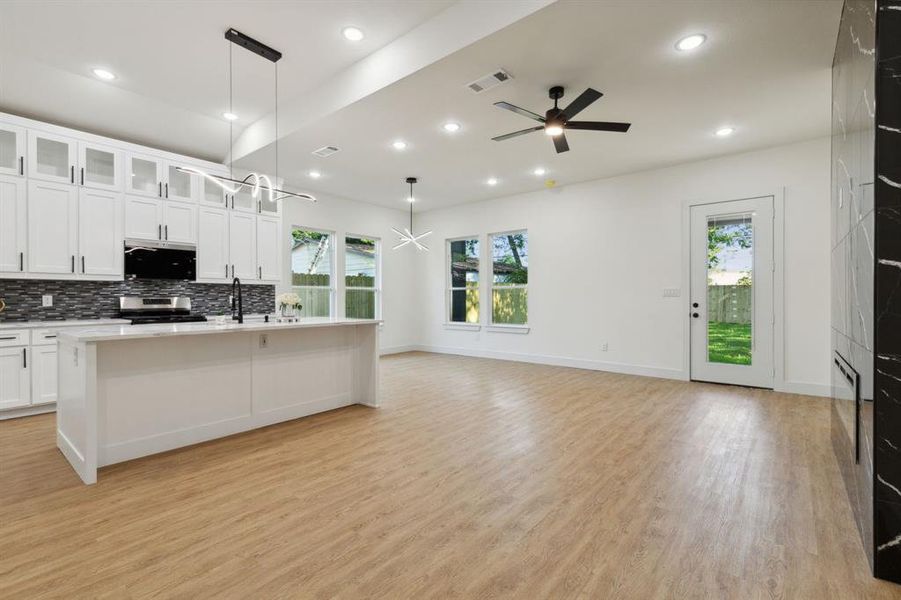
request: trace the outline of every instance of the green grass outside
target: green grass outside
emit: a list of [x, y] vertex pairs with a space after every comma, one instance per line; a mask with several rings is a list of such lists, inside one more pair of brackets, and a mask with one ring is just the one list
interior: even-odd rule
[[715, 322], [711, 321], [708, 325], [708, 362], [743, 365], [751, 365], [751, 324]]

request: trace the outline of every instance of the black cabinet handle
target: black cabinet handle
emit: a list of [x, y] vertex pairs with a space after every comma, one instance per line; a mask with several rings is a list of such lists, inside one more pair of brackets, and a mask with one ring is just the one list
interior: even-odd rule
[[72, 184], [76, 183], [75, 182], [75, 174], [74, 172], [75, 168], [73, 164], [70, 168], [70, 179]]
[[167, 240], [168, 240], [168, 224], [166, 224], [164, 230], [164, 239]]
[[27, 352], [26, 348], [24, 348], [22, 349], [23, 357], [23, 368], [27, 368]]
[[81, 263], [82, 273], [85, 273], [85, 258], [83, 255], [81, 258]]
[[80, 170], [80, 181], [81, 185], [84, 185], [84, 181], [85, 181], [84, 177], [84, 173], [85, 173], [83, 166]]
[[159, 189], [158, 193], [159, 197], [162, 197], [162, 181], [161, 183], [160, 181], [158, 185]]
[[168, 188], [168, 183], [166, 183], [165, 186], [165, 198], [167, 198], [169, 197]]
[[162, 226], [160, 223], [158, 226], [158, 239], [161, 240], [162, 240]]
[[691, 314], [693, 318], [697, 318], [699, 317], [699, 313], [695, 312]]
[[20, 252], [19, 254], [20, 262], [20, 271], [24, 271], [24, 252]]
[[0, 337], [0, 341], [3, 341], [14, 340], [18, 338], [15, 336], [7, 336], [3, 337]]
[[258, 266], [259, 279], [262, 279], [262, 267], [260, 266]]
[[74, 273], [75, 273], [75, 257], [73, 254], [71, 257], [71, 272]]
[[232, 194], [231, 199], [231, 208], [234, 209], [234, 194]]
[[20, 175], [24, 175], [24, 156], [20, 156], [19, 159], [19, 173]]
[[695, 302], [692, 305], [693, 308], [697, 308], [699, 307], [699, 303]]
[[227, 279], [229, 271], [229, 267], [226, 263], [225, 268], [225, 276]]

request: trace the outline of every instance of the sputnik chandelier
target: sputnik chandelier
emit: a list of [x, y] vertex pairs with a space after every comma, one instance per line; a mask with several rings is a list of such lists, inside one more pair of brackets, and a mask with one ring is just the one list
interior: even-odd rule
[[274, 187], [270, 178], [264, 174], [252, 172], [242, 179], [235, 178], [233, 172], [232, 150], [234, 142], [232, 121], [237, 118], [233, 111], [233, 80], [232, 53], [233, 45], [238, 45], [272, 62], [275, 70], [275, 178], [278, 182], [279, 155], [278, 150], [279, 139], [278, 130], [278, 61], [283, 56], [280, 52], [230, 27], [225, 33], [225, 38], [230, 42], [228, 63], [229, 81], [229, 103], [228, 112], [224, 114], [229, 120], [229, 176], [225, 176], [208, 173], [195, 167], [176, 167], [181, 172], [199, 175], [215, 183], [228, 193], [235, 194], [245, 187], [250, 187], [252, 199], [258, 199], [264, 191], [268, 193], [268, 202], [275, 203], [285, 198], [299, 198], [316, 202], [316, 198], [309, 194], [282, 190]]
[[428, 252], [429, 248], [420, 242], [421, 239], [431, 234], [431, 230], [425, 232], [418, 235], [413, 235], [413, 205], [415, 199], [413, 193], [413, 185], [418, 182], [416, 177], [408, 177], [406, 180], [410, 187], [410, 194], [408, 199], [410, 206], [410, 223], [409, 228], [404, 228], [403, 233], [392, 226], [392, 230], [399, 236], [399, 243], [392, 248], [396, 250], [408, 244], [413, 244], [419, 250], [424, 250]]

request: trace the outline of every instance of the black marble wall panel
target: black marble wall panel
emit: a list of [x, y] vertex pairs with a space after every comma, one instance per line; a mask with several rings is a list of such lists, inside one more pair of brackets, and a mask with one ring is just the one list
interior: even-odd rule
[[[52, 320], [69, 319], [112, 318], [117, 316], [119, 296], [127, 295], [150, 296], [187, 296], [192, 299], [192, 311], [207, 315], [228, 314], [230, 310], [229, 298], [231, 291], [231, 284], [206, 284], [174, 280], [130, 280], [115, 282], [7, 279], [0, 279], [0, 296], [7, 304], [6, 310], [0, 314], [0, 321]], [[274, 311], [275, 287], [271, 285], [244, 285], [242, 289], [243, 308], [245, 313], [270, 313]], [[53, 307], [41, 307], [43, 294], [53, 295]]]
[[831, 196], [832, 240], [832, 349], [843, 357], [859, 375], [859, 393], [863, 401], [859, 426], [861, 445], [859, 456], [856, 452], [856, 409], [851, 391], [844, 377], [833, 373], [833, 444], [868, 560], [874, 565], [873, 547], [873, 391], [874, 314], [873, 310], [875, 213], [874, 208], [874, 164], [875, 96], [874, 92], [876, 7], [874, 0], [845, 0], [833, 63], [832, 112], [832, 192]]
[[859, 425], [861, 443], [859, 463], [854, 460], [853, 427], [849, 432], [847, 391], [841, 378], [833, 378], [833, 443], [869, 560], [876, 576], [901, 583], [901, 0], [845, 0], [833, 63], [832, 174], [832, 309], [833, 349], [844, 357], [860, 375], [861, 414]]
[[876, 99], [875, 162], [875, 349], [874, 484], [874, 517], [875, 575], [901, 583], [901, 0], [879, 0], [877, 6], [875, 92]]

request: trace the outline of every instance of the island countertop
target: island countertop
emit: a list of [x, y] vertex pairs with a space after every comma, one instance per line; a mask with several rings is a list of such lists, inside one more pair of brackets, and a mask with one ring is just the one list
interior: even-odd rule
[[256, 320], [242, 324], [232, 321], [219, 324], [214, 321], [186, 323], [158, 324], [84, 327], [61, 329], [59, 335], [60, 340], [79, 343], [195, 335], [248, 332], [271, 331], [324, 327], [334, 327], [379, 324], [383, 321], [376, 319], [363, 319], [316, 317], [308, 317], [295, 322], [265, 322]]

